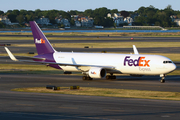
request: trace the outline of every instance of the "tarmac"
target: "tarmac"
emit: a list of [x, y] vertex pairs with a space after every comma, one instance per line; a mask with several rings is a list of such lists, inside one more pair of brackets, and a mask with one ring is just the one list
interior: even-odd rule
[[131, 89], [147, 90], [170, 91], [179, 92], [180, 83], [179, 76], [167, 76], [166, 83], [161, 83], [158, 81], [159, 77], [157, 76], [146, 76], [139, 79], [134, 77], [124, 76], [118, 76], [117, 80], [96, 79], [92, 81], [82, 81], [81, 76], [67, 75], [43, 75], [9, 74], [1, 74], [0, 83], [0, 119], [4, 119], [8, 120], [12, 119], [25, 120], [38, 120], [67, 119], [88, 119], [92, 120], [96, 119], [99, 120], [110, 119], [114, 120], [129, 119], [145, 119], [149, 120], [156, 119], [179, 119], [180, 115], [180, 101], [160, 100], [141, 99], [129, 98], [106, 97], [94, 96], [88, 96], [68, 95], [60, 94], [38, 93], [18, 92], [12, 91], [10, 90], [14, 88], [39, 87], [44, 87], [48, 85], [67, 86], [78, 85], [81, 87], [95, 87], [108, 88]]

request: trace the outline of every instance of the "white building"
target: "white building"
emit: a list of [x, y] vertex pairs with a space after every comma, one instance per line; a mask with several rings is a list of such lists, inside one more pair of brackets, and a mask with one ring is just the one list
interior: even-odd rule
[[120, 13], [114, 13], [114, 16], [115, 18], [122, 17]]
[[49, 25], [50, 23], [49, 24], [50, 20], [49, 19], [44, 17], [43, 15], [42, 17], [36, 20], [35, 20], [37, 24], [45, 25]]
[[112, 18], [112, 14], [110, 12], [109, 14], [108, 12], [107, 17]]
[[62, 18], [61, 14], [58, 18], [55, 18], [56, 23], [61, 24], [62, 24], [66, 27], [70, 27], [70, 23], [68, 19], [66, 19]]
[[120, 15], [122, 14], [118, 13], [114, 13], [113, 17], [111, 13], [109, 13], [108, 12], [107, 17], [113, 18], [114, 22], [116, 25], [116, 26], [120, 26], [119, 25], [124, 23], [124, 17]]
[[7, 16], [0, 16], [0, 21], [7, 25], [12, 25], [11, 20], [10, 22], [10, 18], [9, 20]]
[[77, 27], [81, 27], [81, 22], [77, 20], [75, 22], [75, 26]]
[[179, 27], [180, 25], [180, 19], [174, 19], [174, 21]]
[[118, 27], [119, 25], [124, 23], [124, 17], [122, 16], [119, 17], [114, 19], [114, 23], [115, 22]]
[[81, 25], [87, 27], [93, 27], [94, 20], [92, 19], [94, 18], [85, 17], [81, 17]]
[[124, 20], [125, 23], [128, 23], [129, 26], [132, 26], [133, 19], [130, 17], [126, 17]]

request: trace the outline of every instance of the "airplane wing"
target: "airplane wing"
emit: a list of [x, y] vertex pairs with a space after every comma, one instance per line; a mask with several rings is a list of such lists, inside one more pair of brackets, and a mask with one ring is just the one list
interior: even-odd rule
[[46, 58], [42, 58], [32, 57], [21, 57], [27, 59], [32, 59], [30, 60], [21, 60], [16, 58], [6, 46], [5, 49], [6, 50], [8, 54], [11, 59], [11, 60], [16, 61], [24, 62], [33, 63], [43, 64], [50, 65], [51, 64], [63, 66], [67, 66], [82, 67], [101, 67], [105, 69], [115, 69], [115, 67], [113, 66], [106, 66], [92, 65], [77, 64], [65, 63], [61, 63], [49, 62], [37, 61], [33, 61], [33, 59], [36, 60], [46, 60]]

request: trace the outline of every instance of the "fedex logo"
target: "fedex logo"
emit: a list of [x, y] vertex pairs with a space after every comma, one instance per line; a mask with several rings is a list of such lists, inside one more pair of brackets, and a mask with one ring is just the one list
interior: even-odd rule
[[41, 39], [39, 39], [41, 40], [35, 39], [35, 43], [42, 44], [46, 43], [45, 42], [45, 40]]
[[130, 56], [126, 56], [124, 60], [124, 65], [125, 67], [127, 63], [128, 66], [134, 66], [137, 67], [135, 66], [147, 67], [145, 66], [150, 67], [149, 64], [150, 60], [145, 60], [145, 57], [140, 57], [137, 59], [130, 59]]
[[91, 74], [96, 74], [96, 72], [91, 72]]

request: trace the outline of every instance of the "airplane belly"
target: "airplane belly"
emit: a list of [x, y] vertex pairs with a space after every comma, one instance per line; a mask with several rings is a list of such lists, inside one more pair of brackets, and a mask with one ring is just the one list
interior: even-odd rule
[[59, 66], [65, 71], [72, 71], [77, 72], [81, 70], [77, 69], [77, 67], [69, 66]]

